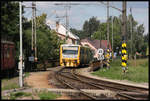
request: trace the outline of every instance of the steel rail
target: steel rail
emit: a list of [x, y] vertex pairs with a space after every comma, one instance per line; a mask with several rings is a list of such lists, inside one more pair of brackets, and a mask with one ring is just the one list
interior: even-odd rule
[[[131, 94], [133, 95], [132, 96], [125, 93], [126, 92], [122, 93], [119, 91], [117, 91], [117, 95], [119, 95], [123, 97], [125, 97], [129, 99], [136, 100], [140, 99], [139, 98], [131, 97], [135, 95]], [[91, 82], [90, 81], [91, 84], [96, 85], [100, 85], [105, 86], [106, 89], [106, 87], [113, 88], [122, 90], [124, 90], [116, 87], [109, 86], [105, 84], [101, 84], [97, 83], [99, 84]], [[75, 73], [75, 70], [72, 70], [72, 74], [75, 75], [73, 76], [81, 80], [82, 82], [83, 80], [80, 78], [82, 76], [83, 77], [84, 77], [86, 76], [83, 76]], [[148, 94], [144, 93], [144, 94], [140, 92], [141, 93], [138, 93], [139, 96], [141, 96], [145, 95], [146, 98], [148, 96], [146, 96]], [[130, 93], [134, 93], [135, 93], [135, 91], [131, 91], [130, 89]], [[87, 77], [86, 78], [90, 79], [94, 79], [92, 78]], [[88, 82], [86, 81], [83, 82], [86, 82], [89, 83], [89, 80]], [[136, 96], [138, 94], [135, 94]], [[80, 76], [79, 78], [78, 76]], [[96, 80], [95, 78], [94, 80]], [[125, 84], [124, 86], [126, 86]], [[137, 88], [137, 87], [136, 86], [136, 88]], [[125, 88], [125, 90], [126, 90], [126, 89]], [[147, 90], [147, 89], [146, 88], [146, 90]]]
[[[97, 100], [97, 98], [93, 96], [92, 96], [85, 92], [79, 89], [74, 87], [61, 79], [58, 77], [60, 74], [60, 73], [64, 68], [61, 69], [61, 70], [55, 73], [55, 77], [57, 80], [65, 85], [66, 85], [71, 88], [77, 90], [82, 94], [88, 97], [93, 100]], [[61, 77], [63, 76], [62, 74]]]
[[[111, 84], [109, 83], [120, 86], [124, 86], [125, 87], [126, 86], [127, 87], [136, 89], [138, 91], [142, 92], [140, 91], [144, 90], [142, 91], [148, 91], [149, 89], [141, 87], [137, 87], [130, 85], [122, 84], [109, 81], [105, 81], [93, 78], [88, 78], [90, 77], [85, 76], [75, 73], [73, 74], [76, 75], [82, 78], [88, 79], [96, 81], [98, 81], [94, 84], [98, 84], [98, 82], [102, 82], [105, 83], [100, 85], [106, 86], [104, 85], [107, 84]], [[112, 87], [114, 85], [109, 86]], [[135, 92], [135, 89], [134, 91], [132, 92]], [[127, 89], [122, 89], [125, 90]], [[114, 86], [114, 88], [115, 88], [115, 87]], [[129, 91], [129, 90], [128, 89], [128, 91]], [[130, 91], [131, 91], [131, 90], [130, 89]]]

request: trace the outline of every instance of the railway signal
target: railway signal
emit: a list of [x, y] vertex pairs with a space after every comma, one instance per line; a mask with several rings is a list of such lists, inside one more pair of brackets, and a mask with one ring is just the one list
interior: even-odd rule
[[107, 49], [106, 56], [105, 54], [107, 68], [108, 70], [110, 67], [110, 51], [111, 50]]
[[127, 68], [127, 57], [126, 44], [124, 41], [122, 44], [122, 67], [124, 74], [126, 72]]

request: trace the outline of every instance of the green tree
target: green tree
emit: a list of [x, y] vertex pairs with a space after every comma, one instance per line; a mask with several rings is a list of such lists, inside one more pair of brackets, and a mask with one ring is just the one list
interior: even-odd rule
[[[37, 53], [38, 59], [41, 63], [45, 64], [45, 62], [49, 59], [59, 59], [59, 48], [60, 44], [64, 43], [65, 42], [61, 40], [57, 35], [55, 31], [49, 29], [45, 23], [46, 19], [45, 14], [41, 14], [43, 15], [37, 17], [36, 20], [40, 22], [37, 23]], [[27, 26], [26, 25], [27, 29], [25, 30], [24, 31], [24, 45], [27, 45], [25, 46], [24, 47], [25, 52], [24, 53], [26, 54], [26, 58], [30, 56], [31, 56], [31, 36], [32, 30], [30, 26], [31, 22], [30, 24], [31, 21], [26, 22]]]
[[[114, 51], [116, 51], [120, 52], [117, 50], [119, 49], [116, 50], [116, 49], [118, 46], [120, 50], [121, 48], [120, 49], [121, 43], [121, 33], [122, 35], [121, 28], [121, 19], [115, 16], [114, 17], [112, 20], [112, 17], [110, 15], [109, 22], [110, 25], [109, 30], [109, 40], [111, 44], [112, 42], [112, 22], [111, 24], [112, 21], [113, 20], [113, 46]], [[92, 37], [94, 39], [103, 40], [107, 40], [107, 22], [103, 22], [105, 23], [100, 23], [99, 28], [98, 26], [98, 31], [95, 32]]]
[[91, 37], [94, 32], [97, 31], [100, 23], [99, 19], [98, 21], [96, 16], [95, 18], [93, 15], [93, 17], [89, 19], [89, 21], [86, 20], [83, 25], [83, 35], [84, 33], [83, 38], [90, 37]]
[[[19, 48], [20, 40], [19, 25], [19, 2], [15, 1], [2, 1], [1, 4], [1, 38], [2, 40], [13, 41], [15, 44], [15, 53], [16, 55], [15, 54], [16, 62], [17, 62], [19, 58]], [[24, 5], [22, 8], [22, 15], [25, 11], [24, 10]], [[23, 24], [26, 19], [25, 18], [25, 17], [21, 18], [23, 19]]]
[[17, 38], [17, 40], [20, 38], [16, 37], [20, 35], [18, 35], [19, 29], [18, 31], [19, 27], [19, 4], [15, 2], [12, 2], [5, 1], [1, 2], [1, 34], [2, 38], [7, 40], [9, 39], [11, 41], [15, 41]]
[[83, 31], [82, 30], [78, 30], [74, 28], [70, 28], [70, 30], [73, 34], [77, 35], [80, 39], [83, 39], [84, 37]]
[[36, 18], [36, 22], [37, 28], [42, 28], [40, 27], [45, 28], [46, 28], [46, 20], [47, 14], [43, 13], [41, 16], [37, 16]]

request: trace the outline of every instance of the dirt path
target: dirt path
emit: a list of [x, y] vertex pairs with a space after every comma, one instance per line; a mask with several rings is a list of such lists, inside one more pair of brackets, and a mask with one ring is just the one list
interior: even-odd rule
[[33, 88], [53, 88], [53, 86], [52, 85], [48, 85], [48, 77], [47, 79], [49, 72], [50, 71], [45, 71], [47, 72], [33, 72], [29, 74], [31, 75], [25, 78], [25, 83], [27, 83], [27, 85], [31, 86]]
[[[26, 77], [24, 81], [25, 81], [25, 83], [33, 88], [57, 88], [53, 86], [54, 85], [48, 84], [48, 76], [50, 73], [50, 71], [44, 71], [42, 72], [35, 72], [29, 73], [31, 74], [27, 77]], [[63, 95], [55, 99], [62, 99], [67, 100], [71, 99], [71, 98], [65, 95]]]

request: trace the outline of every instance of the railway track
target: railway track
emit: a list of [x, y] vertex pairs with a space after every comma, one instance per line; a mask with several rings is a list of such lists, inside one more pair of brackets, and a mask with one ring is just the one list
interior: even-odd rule
[[72, 89], [74, 89], [80, 91], [81, 94], [85, 96], [89, 99], [95, 99], [93, 100], [102, 99], [112, 99], [114, 98], [109, 98], [105, 97], [101, 98], [101, 97], [91, 95], [88, 93], [82, 91], [81, 89], [94, 89], [107, 90], [105, 89], [113, 91], [117, 94], [116, 97], [118, 99], [122, 99], [139, 100], [143, 100], [148, 99], [148, 89], [139, 87], [137, 87], [126, 85], [121, 84], [108, 81], [99, 80], [87, 77], [81, 75], [76, 73], [75, 69], [62, 68], [62, 69], [55, 73], [56, 75], [55, 74], [56, 79], [64, 85]]
[[141, 87], [139, 87], [128, 85], [116, 83], [108, 81], [100, 80], [92, 78], [87, 77], [76, 73], [75, 70], [76, 69], [72, 70], [72, 74], [75, 75], [73, 76], [79, 79], [83, 82], [83, 81], [89, 84], [93, 84], [91, 85], [96, 86], [99, 88], [106, 89], [117, 92], [117, 95], [130, 99], [135, 100], [139, 100], [148, 99], [149, 94], [148, 93], [149, 89]]
[[[92, 96], [85, 92], [81, 90], [80, 89], [73, 86], [64, 80], [64, 76], [65, 78], [68, 77], [61, 74], [61, 73], [64, 68], [63, 67], [60, 71], [56, 72], [55, 77], [57, 80], [63, 84], [68, 86], [69, 88], [77, 90], [82, 94], [88, 98], [88, 99], [97, 100], [97, 98]], [[62, 80], [62, 78], [63, 78], [63, 79]]]

